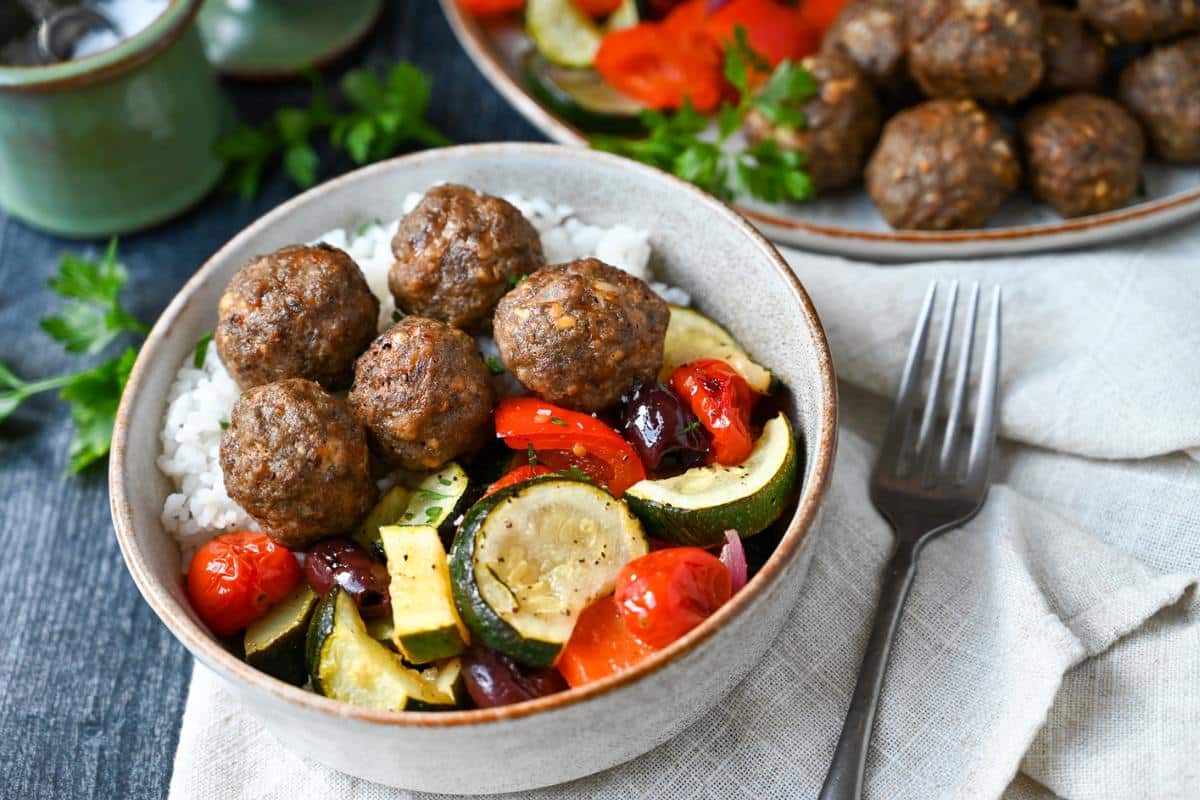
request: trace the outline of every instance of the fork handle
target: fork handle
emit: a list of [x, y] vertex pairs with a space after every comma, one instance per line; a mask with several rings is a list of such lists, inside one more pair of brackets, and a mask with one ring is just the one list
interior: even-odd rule
[[867, 753], [889, 655], [903, 607], [916, 572], [916, 557], [918, 545], [912, 542], [901, 542], [890, 559], [858, 679], [832, 761], [818, 800], [861, 800]]

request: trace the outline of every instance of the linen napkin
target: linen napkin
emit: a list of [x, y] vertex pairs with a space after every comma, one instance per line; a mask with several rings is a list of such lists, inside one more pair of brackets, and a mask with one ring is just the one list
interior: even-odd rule
[[[922, 295], [933, 276], [1002, 285], [1005, 293], [1002, 435], [990, 498], [978, 518], [931, 543], [923, 555], [890, 664], [867, 770], [867, 798], [1088, 799], [1200, 797], [1200, 463], [1184, 454], [1200, 452], [1200, 228], [1096, 251], [957, 263], [879, 266], [790, 251], [784, 252], [822, 313], [842, 385], [842, 428], [835, 475], [808, 581], [776, 646], [720, 706], [674, 740], [632, 762], [572, 783], [517, 795], [523, 798], [815, 798], [856, 677], [892, 535], [867, 498], [867, 478]], [[194, 672], [169, 795], [176, 800], [243, 798], [425, 798], [351, 778], [289, 754], [224, 693], [217, 678], [201, 667]]]

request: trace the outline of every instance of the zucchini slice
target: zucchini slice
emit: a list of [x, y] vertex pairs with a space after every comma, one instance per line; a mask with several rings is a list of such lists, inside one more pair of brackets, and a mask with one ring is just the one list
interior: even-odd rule
[[564, 68], [550, 64], [537, 50], [532, 50], [524, 57], [523, 70], [526, 82], [535, 96], [555, 113], [577, 127], [588, 132], [618, 135], [632, 135], [643, 133], [645, 129], [640, 116], [646, 107], [612, 88], [593, 70]]
[[435, 683], [405, 665], [400, 656], [370, 636], [352, 598], [336, 586], [327, 593], [318, 605], [309, 627], [306, 646], [307, 665], [313, 688], [320, 694], [354, 705], [383, 710], [402, 711], [416, 703], [426, 707], [446, 702], [446, 692], [438, 690]]
[[452, 658], [422, 670], [419, 674], [424, 684], [425, 688], [421, 696], [410, 699], [409, 710], [446, 710], [465, 706], [468, 697], [463, 676], [462, 662], [460, 658]]
[[705, 546], [721, 543], [726, 530], [736, 530], [743, 539], [762, 531], [782, 515], [797, 479], [798, 461], [796, 441], [786, 416], [782, 412], [767, 423], [751, 454], [743, 464], [735, 467], [716, 465], [693, 468], [678, 476], [659, 480], [644, 480], [629, 488], [624, 497], [652, 535], [677, 544]]
[[457, 462], [452, 462], [440, 470], [426, 476], [418, 483], [411, 487], [412, 496], [405, 512], [394, 523], [408, 525], [427, 525], [439, 529], [443, 534], [453, 527], [453, 521], [459, 512], [469, 485], [469, 479], [464, 469]]
[[391, 578], [390, 593], [392, 604], [392, 641], [408, 663], [424, 664], [457, 655], [465, 650], [470, 638], [455, 606], [451, 588], [446, 553], [436, 528], [422, 525], [385, 526], [380, 532]]
[[485, 645], [520, 662], [537, 667], [551, 666], [568, 639], [581, 612], [593, 601], [612, 592], [618, 572], [629, 561], [648, 552], [643, 526], [624, 503], [593, 484], [559, 478], [527, 481], [482, 499], [468, 512], [452, 548], [450, 569], [456, 605], [468, 627]]
[[244, 635], [244, 657], [248, 664], [281, 680], [297, 686], [303, 685], [307, 678], [305, 663], [305, 639], [310, 620], [319, 599], [303, 580], [290, 595], [270, 609], [266, 615], [248, 626]]
[[604, 33], [603, 29], [569, 0], [527, 0], [525, 10], [526, 30], [538, 51], [551, 62], [565, 67], [584, 68], [592, 66]]
[[713, 358], [723, 360], [745, 378], [750, 387], [761, 394], [768, 393], [772, 377], [768, 370], [753, 361], [732, 336], [720, 325], [694, 310], [672, 305], [664, 348], [664, 361], [659, 380], [666, 382], [676, 367], [703, 358]]
[[387, 491], [379, 500], [356, 530], [352, 538], [369, 552], [379, 558], [384, 557], [379, 531], [381, 527], [394, 524], [401, 518], [406, 511], [412, 496], [411, 489], [402, 485], [396, 485]]

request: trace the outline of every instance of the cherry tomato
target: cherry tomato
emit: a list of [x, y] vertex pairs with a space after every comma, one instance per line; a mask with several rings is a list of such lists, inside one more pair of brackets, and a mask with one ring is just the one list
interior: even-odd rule
[[676, 547], [652, 552], [625, 565], [617, 577], [614, 601], [627, 628], [639, 639], [656, 648], [666, 647], [702, 622], [728, 600], [732, 593], [730, 572], [719, 559], [706, 551], [695, 547]]
[[538, 476], [552, 473], [554, 471], [548, 467], [538, 464], [534, 465], [524, 464], [516, 467], [488, 486], [483, 496], [487, 496], [503, 489], [523, 482]]
[[633, 635], [623, 621], [611, 595], [594, 602], [580, 615], [570, 639], [560, 655], [556, 668], [570, 686], [575, 687], [621, 672], [658, 650]]
[[[608, 425], [590, 415], [562, 408], [532, 397], [502, 399], [495, 413], [496, 434], [511, 448], [523, 452], [532, 446], [539, 462], [553, 470], [562, 469], [569, 471], [575, 466], [619, 497], [630, 486], [646, 477], [645, 469], [632, 446]], [[543, 461], [543, 451], [560, 451], [571, 454], [572, 458], [562, 457], [559, 463], [547, 463], [553, 459], [548, 453]]]
[[753, 449], [753, 439], [750, 428], [750, 415], [758, 395], [750, 389], [744, 378], [725, 362], [717, 359], [701, 359], [678, 367], [672, 374], [670, 380], [671, 388], [688, 403], [692, 411], [712, 436], [710, 460], [725, 466], [735, 466], [744, 462]]
[[285, 598], [302, 579], [302, 570], [292, 553], [261, 532], [240, 531], [220, 535], [202, 546], [193, 557], [187, 575], [188, 595], [193, 607], [204, 622], [217, 636], [226, 636], [237, 632], [265, 614], [272, 605]]
[[580, 11], [585, 14], [592, 17], [604, 17], [614, 12], [621, 6], [622, 0], [571, 0], [572, 4]]
[[524, 8], [524, 0], [460, 0], [464, 9], [473, 15], [482, 16], [491, 16], [512, 13]]
[[607, 83], [619, 91], [641, 101], [651, 108], [662, 109], [680, 108], [686, 101], [699, 111], [713, 111], [719, 103], [725, 86], [720, 48], [704, 31], [680, 24], [673, 27], [669, 16], [663, 23], [645, 22], [610, 33], [603, 40], [595, 58], [595, 68]]

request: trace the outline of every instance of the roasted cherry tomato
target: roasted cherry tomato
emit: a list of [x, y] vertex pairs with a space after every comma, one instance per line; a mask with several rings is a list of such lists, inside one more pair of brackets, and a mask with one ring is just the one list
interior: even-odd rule
[[503, 489], [523, 482], [538, 476], [552, 473], [554, 471], [548, 467], [537, 464], [524, 464], [516, 467], [491, 484], [484, 493], [485, 497]]
[[648, 471], [656, 475], [677, 474], [702, 463], [709, 450], [710, 437], [700, 422], [678, 395], [665, 386], [655, 383], [648, 383], [640, 386], [624, 400], [621, 410], [622, 429], [627, 439], [634, 447]]
[[671, 24], [682, 7], [661, 23], [645, 22], [610, 33], [603, 40], [595, 58], [595, 68], [608, 84], [623, 93], [657, 109], [679, 108], [687, 102], [700, 111], [713, 111], [719, 103], [725, 86], [720, 48], [703, 29], [679, 22]]
[[675, 547], [649, 553], [626, 564], [617, 577], [614, 601], [625, 625], [637, 638], [656, 648], [666, 647], [702, 622], [728, 600], [732, 593], [730, 572], [719, 559], [701, 548], [692, 547]]
[[566, 690], [568, 687], [561, 675], [553, 669], [540, 669], [522, 665], [477, 643], [462, 659], [463, 676], [467, 691], [477, 707], [486, 708], [508, 705]]
[[194, 609], [207, 626], [218, 636], [226, 636], [237, 632], [265, 614], [271, 606], [284, 598], [296, 587], [302, 576], [301, 568], [293, 554], [263, 533], [250, 531], [240, 531], [219, 535], [198, 549], [191, 561], [187, 577], [188, 596]]
[[512, 13], [522, 10], [525, 4], [524, 0], [460, 0], [462, 7], [471, 14], [479, 16], [491, 16]]
[[623, 621], [611, 595], [595, 601], [580, 615], [570, 639], [561, 654], [556, 666], [568, 684], [575, 687], [624, 671], [653, 653], [658, 649], [634, 636]]
[[750, 415], [757, 397], [744, 378], [725, 362], [717, 359], [701, 359], [678, 367], [671, 375], [670, 384], [673, 390], [688, 403], [692, 411], [712, 436], [711, 461], [727, 466], [735, 466], [744, 462], [753, 449], [753, 440], [750, 428]]
[[622, 0], [571, 0], [572, 4], [581, 12], [592, 17], [604, 17], [616, 11], [622, 5]]
[[502, 399], [496, 411], [495, 424], [497, 435], [511, 448], [522, 452], [532, 447], [539, 463], [553, 470], [577, 468], [619, 497], [626, 489], [646, 477], [645, 470], [634, 448], [609, 426], [590, 415], [565, 409], [532, 397]]
[[725, 45], [735, 40], [735, 29], [740, 27], [745, 30], [748, 43], [754, 51], [763, 57], [773, 66], [786, 59], [795, 61], [816, 51], [820, 44], [820, 31], [806, 20], [801, 10], [777, 0], [731, 0], [710, 16], [706, 24], [706, 30], [713, 39]]

